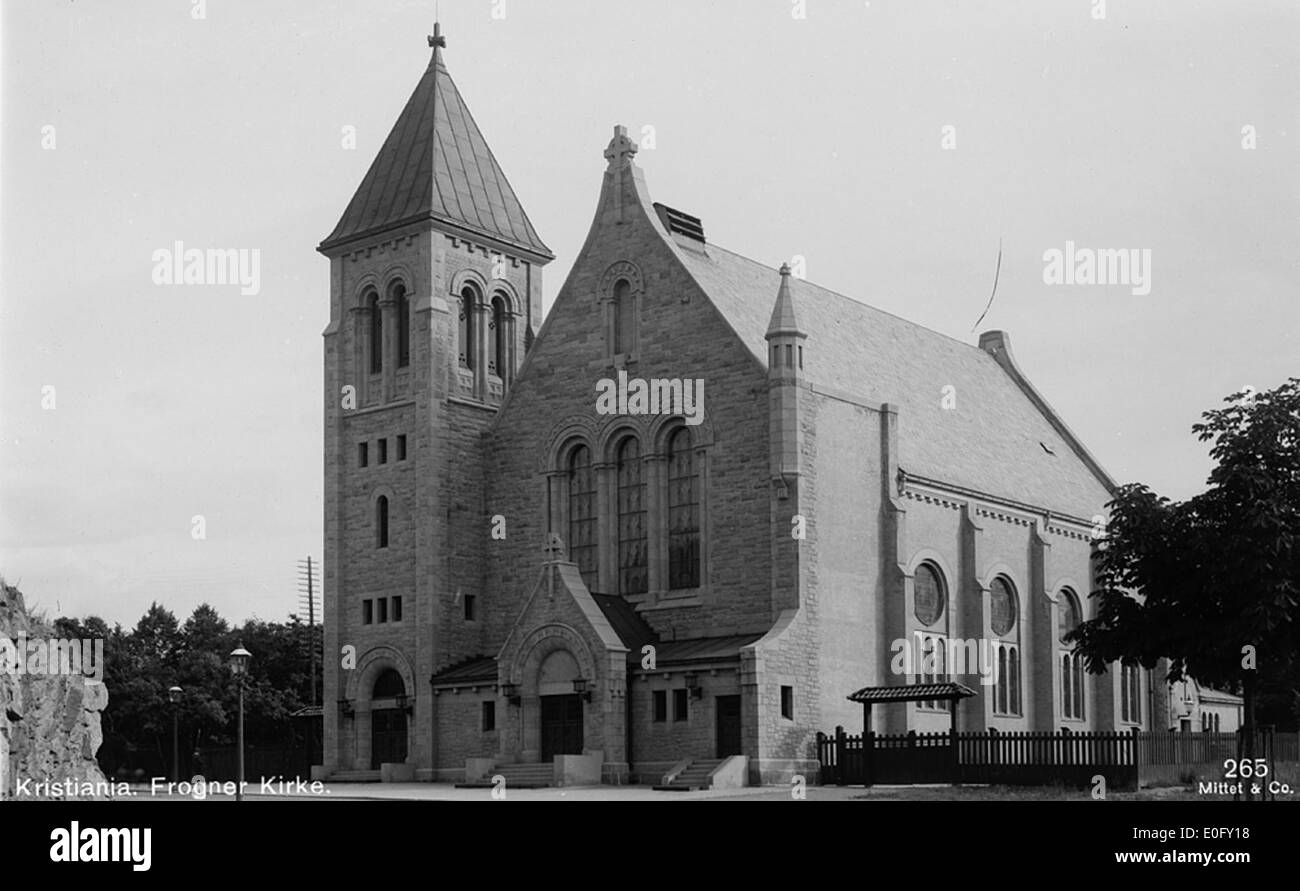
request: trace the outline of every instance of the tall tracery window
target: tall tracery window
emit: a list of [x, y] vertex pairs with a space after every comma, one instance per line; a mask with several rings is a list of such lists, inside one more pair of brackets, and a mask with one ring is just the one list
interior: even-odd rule
[[400, 282], [395, 282], [392, 287], [391, 292], [395, 300], [395, 310], [397, 314], [397, 358], [399, 367], [407, 367], [410, 363], [410, 311], [408, 295], [404, 284]]
[[472, 285], [467, 284], [462, 290], [459, 303], [459, 310], [458, 321], [459, 325], [458, 336], [459, 363], [461, 367], [471, 370], [475, 369], [475, 326], [474, 317], [477, 300], [477, 292]]
[[576, 563], [589, 589], [596, 584], [598, 545], [596, 534], [597, 522], [596, 510], [597, 486], [589, 449], [583, 444], [572, 449], [569, 459], [568, 476], [569, 540], [568, 544], [570, 560]]
[[635, 301], [629, 281], [621, 278], [615, 285], [613, 294], [614, 308], [614, 353], [619, 354], [634, 352], [635, 324], [636, 320]]
[[619, 592], [625, 595], [643, 593], [648, 590], [647, 534], [641, 459], [639, 442], [633, 437], [628, 437], [619, 445], [616, 461], [618, 509], [618, 544]]
[[699, 587], [700, 581], [699, 474], [694, 462], [690, 431], [682, 426], [672, 434], [668, 442], [668, 476], [669, 588], [673, 590]]
[[508, 359], [508, 348], [506, 302], [500, 294], [493, 296], [491, 303], [491, 316], [489, 322], [492, 351], [489, 363], [489, 371], [501, 378], [505, 378]]
[[990, 586], [990, 623], [992, 631], [1001, 639], [996, 642], [998, 675], [994, 693], [994, 711], [999, 714], [1012, 715], [1021, 715], [1021, 690], [1019, 646], [1017, 625], [1018, 611], [1016, 594], [1010, 582], [1002, 576], [997, 576]]
[[372, 291], [367, 298], [367, 304], [369, 319], [369, 341], [370, 369], [371, 373], [378, 373], [382, 371], [383, 355], [382, 314], [378, 294]]

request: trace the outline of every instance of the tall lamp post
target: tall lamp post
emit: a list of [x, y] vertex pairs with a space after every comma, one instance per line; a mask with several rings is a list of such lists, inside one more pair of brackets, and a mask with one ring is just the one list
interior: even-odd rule
[[178, 738], [178, 717], [179, 705], [183, 696], [183, 689], [178, 686], [173, 686], [168, 689], [168, 697], [172, 707], [173, 741], [173, 764], [172, 779], [176, 782], [180, 782]]
[[237, 759], [238, 771], [236, 791], [236, 801], [242, 801], [242, 788], [245, 776], [244, 763], [244, 684], [252, 654], [244, 648], [242, 642], [229, 654], [229, 664], [238, 684], [238, 720]]

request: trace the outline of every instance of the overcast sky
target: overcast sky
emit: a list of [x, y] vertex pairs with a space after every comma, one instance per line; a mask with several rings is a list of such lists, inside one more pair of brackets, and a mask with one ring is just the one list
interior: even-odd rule
[[[1291, 2], [1106, 2], [1067, 0], [986, 3], [808, 0], [802, 10], [791, 0], [604, 2], [442, 0], [447, 65], [529, 215], [557, 258], [544, 272], [547, 309], [589, 228], [613, 124], [654, 140], [637, 155], [654, 198], [701, 217], [709, 240], [773, 265], [800, 253], [810, 279], [967, 342], [988, 298], [1000, 239], [1004, 253], [997, 296], [980, 329], [1006, 329], [1029, 377], [1115, 477], [1182, 499], [1202, 489], [1210, 462], [1188, 430], [1202, 412], [1245, 384], [1264, 390], [1299, 372], [1300, 290], [1300, 6]], [[328, 262], [313, 249], [334, 225], [427, 63], [434, 3], [207, 1], [200, 19], [189, 0], [3, 4], [0, 359], [0, 572], [50, 615], [95, 613], [131, 625], [153, 599], [186, 616], [205, 599], [229, 618], [282, 618], [296, 607], [295, 560], [322, 552], [321, 333], [328, 319]], [[187, 246], [259, 249], [261, 292], [241, 295], [238, 285], [155, 286], [152, 253], [180, 240]], [[1044, 284], [1044, 251], [1076, 247], [1151, 250], [1151, 287]], [[192, 539], [193, 516], [205, 517], [206, 539]], [[344, 127], [355, 127], [356, 149], [343, 148]]]

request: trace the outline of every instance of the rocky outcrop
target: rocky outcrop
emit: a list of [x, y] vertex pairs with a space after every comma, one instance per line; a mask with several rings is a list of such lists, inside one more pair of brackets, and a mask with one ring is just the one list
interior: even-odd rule
[[96, 762], [96, 753], [102, 741], [100, 716], [108, 701], [107, 687], [80, 674], [62, 674], [47, 663], [36, 674], [12, 669], [13, 646], [3, 646], [4, 642], [47, 641], [54, 636], [52, 629], [28, 613], [19, 590], [0, 582], [0, 663], [9, 657], [10, 665], [0, 665], [0, 799], [101, 798], [107, 795], [108, 785]]

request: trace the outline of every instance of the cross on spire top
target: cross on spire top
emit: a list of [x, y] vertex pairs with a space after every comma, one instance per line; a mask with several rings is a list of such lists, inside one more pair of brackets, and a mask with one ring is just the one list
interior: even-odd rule
[[446, 48], [446, 41], [441, 32], [441, 27], [439, 22], [435, 22], [434, 33], [427, 37], [429, 48]]
[[609, 161], [609, 169], [614, 169], [624, 166], [638, 150], [636, 143], [628, 137], [626, 126], [616, 125], [614, 129], [614, 135], [604, 153], [604, 157]]

